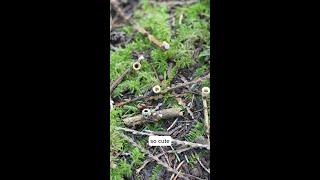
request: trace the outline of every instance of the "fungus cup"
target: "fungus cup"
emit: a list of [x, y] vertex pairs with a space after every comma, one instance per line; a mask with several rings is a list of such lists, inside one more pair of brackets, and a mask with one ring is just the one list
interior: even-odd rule
[[158, 85], [157, 85], [153, 87], [153, 92], [157, 94], [161, 92], [161, 87]]
[[138, 62], [134, 62], [136, 63], [133, 63], [133, 69], [136, 71], [140, 70], [141, 66], [142, 65]]

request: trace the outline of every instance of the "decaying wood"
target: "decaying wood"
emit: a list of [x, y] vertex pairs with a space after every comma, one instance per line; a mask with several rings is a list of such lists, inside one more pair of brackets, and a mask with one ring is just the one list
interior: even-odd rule
[[164, 109], [159, 111], [155, 111], [151, 116], [150, 118], [146, 119], [145, 119], [141, 114], [136, 116], [123, 119], [125, 125], [129, 126], [133, 126], [140, 125], [147, 122], [153, 122], [158, 121], [161, 119], [166, 119], [178, 117], [183, 115], [183, 112], [181, 112], [181, 109], [177, 108], [172, 108], [168, 109]]

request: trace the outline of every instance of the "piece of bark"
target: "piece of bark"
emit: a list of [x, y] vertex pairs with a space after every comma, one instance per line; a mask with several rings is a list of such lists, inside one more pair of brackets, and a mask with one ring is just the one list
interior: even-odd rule
[[158, 121], [161, 119], [166, 119], [178, 117], [183, 115], [183, 112], [178, 108], [171, 108], [169, 109], [165, 109], [152, 113], [151, 117], [147, 118], [149, 119], [144, 118], [141, 114], [136, 116], [123, 119], [125, 125], [129, 126], [133, 126], [140, 125], [147, 122], [153, 122]]

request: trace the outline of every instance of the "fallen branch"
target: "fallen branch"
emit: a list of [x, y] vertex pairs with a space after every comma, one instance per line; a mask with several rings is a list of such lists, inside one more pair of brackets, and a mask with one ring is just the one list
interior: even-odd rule
[[166, 119], [178, 117], [183, 115], [183, 111], [182, 113], [181, 110], [177, 108], [172, 108], [168, 109], [165, 109], [153, 112], [150, 117], [146, 118], [142, 115], [141, 114], [136, 116], [123, 119], [124, 124], [128, 126], [134, 126], [142, 124], [146, 122], [153, 122], [158, 121], [161, 119]]
[[[194, 143], [186, 141], [182, 141], [175, 139], [173, 139], [172, 137], [171, 142], [177, 144], [177, 145], [181, 145], [190, 146], [192, 148], [205, 148], [209, 150], [210, 150], [210, 144], [204, 144]], [[128, 132], [131, 132], [132, 134], [136, 134], [148, 136], [153, 136], [156, 134], [142, 132], [127, 128], [119, 127], [115, 127], [116, 130], [120, 130]]]

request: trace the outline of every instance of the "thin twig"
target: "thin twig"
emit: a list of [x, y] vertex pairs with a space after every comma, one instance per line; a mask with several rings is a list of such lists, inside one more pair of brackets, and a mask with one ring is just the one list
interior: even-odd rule
[[160, 80], [156, 70], [152, 64], [153, 63], [149, 63], [149, 64], [152, 68], [156, 76], [156, 77], [159, 81], [160, 83]]
[[140, 33], [143, 34], [143, 35], [148, 37], [149, 41], [156, 45], [157, 46], [161, 49], [164, 50], [168, 50], [169, 48], [169, 44], [165, 42], [160, 42], [158, 39], [148, 32], [143, 28], [138, 25], [135, 25], [134, 28], [136, 30]]
[[[125, 72], [121, 74], [120, 77], [113, 82], [110, 88], [110, 95], [111, 95], [115, 88], [121, 83], [125, 76], [129, 74], [132, 70], [132, 67], [129, 68], [124, 71]], [[140, 63], [143, 58], [137, 58], [139, 59], [135, 62]]]
[[209, 150], [210, 150], [210, 144], [204, 144], [194, 143], [186, 141], [182, 141], [174, 139], [172, 139], [172, 143], [174, 143], [178, 145], [183, 145], [190, 146], [194, 148], [205, 148]]
[[[180, 172], [179, 169], [182, 165], [184, 162], [183, 160], [177, 167], [176, 170]], [[170, 180], [175, 179], [176, 179], [177, 175], [176, 177], [173, 173], [170, 179]], [[175, 178], [174, 179], [174, 177], [175, 177]]]
[[166, 152], [165, 152], [161, 146], [160, 147], [161, 151], [163, 152], [166, 160], [169, 166], [171, 167], [171, 164], [168, 157]]
[[144, 96], [139, 96], [130, 100], [122, 102], [116, 104], [115, 107], [120, 107], [126, 104], [134, 102], [140, 100], [147, 98], [149, 98], [145, 101], [155, 100], [159, 99], [163, 97], [163, 95], [159, 94], [161, 95], [151, 96], [147, 93], [148, 94], [142, 95]]
[[[181, 162], [181, 161], [177, 153], [175, 153], [176, 157], [179, 162]], [[170, 148], [174, 151], [175, 150], [171, 145]]]
[[120, 84], [124, 77], [132, 71], [132, 68], [127, 68], [129, 69], [126, 69], [124, 73], [122, 75], [121, 74], [119, 78], [114, 81], [110, 88], [110, 94], [112, 94], [112, 93], [116, 87]]
[[180, 125], [170, 131], [169, 134], [171, 135], [175, 132], [183, 127], [183, 125]]
[[176, 118], [174, 122], [168, 127], [170, 128], [167, 128], [167, 132], [168, 131], [175, 125], [179, 118]]
[[209, 169], [204, 166], [199, 158], [197, 158], [197, 160], [204, 170], [206, 170], [210, 175], [210, 169]]
[[180, 169], [178, 173], [173, 180], [176, 180], [179, 175], [181, 172], [181, 171]]
[[187, 163], [190, 163], [188, 159], [187, 155], [185, 155], [185, 160], [186, 158]]
[[163, 93], [174, 90], [178, 88], [184, 87], [189, 85], [191, 84], [195, 84], [208, 79], [210, 78], [210, 72], [209, 74], [205, 76], [194, 80], [189, 82], [176, 85], [172, 87], [168, 87]]

